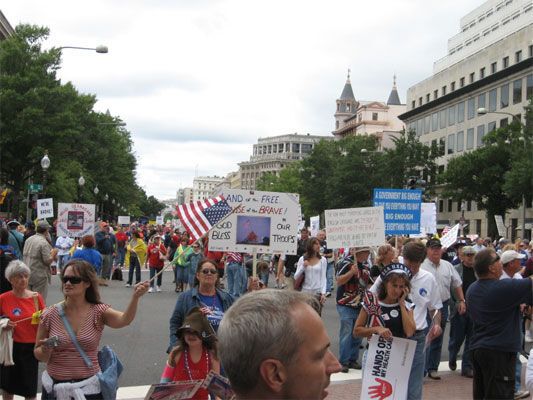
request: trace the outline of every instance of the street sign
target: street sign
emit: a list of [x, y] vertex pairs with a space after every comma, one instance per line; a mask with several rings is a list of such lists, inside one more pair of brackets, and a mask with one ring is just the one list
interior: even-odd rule
[[29, 184], [28, 187], [28, 191], [29, 189], [30, 193], [37, 193], [42, 191], [43, 189], [43, 185], [41, 184]]

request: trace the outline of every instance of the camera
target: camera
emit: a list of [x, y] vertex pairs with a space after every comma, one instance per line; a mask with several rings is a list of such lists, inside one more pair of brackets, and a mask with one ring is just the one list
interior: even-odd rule
[[49, 337], [50, 338], [46, 339], [45, 344], [48, 348], [49, 347], [53, 348], [58, 346], [60, 342], [59, 343], [59, 338], [56, 334], [55, 336]]

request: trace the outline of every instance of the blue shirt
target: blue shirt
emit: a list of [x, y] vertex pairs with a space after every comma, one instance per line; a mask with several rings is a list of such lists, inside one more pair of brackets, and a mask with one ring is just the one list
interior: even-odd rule
[[201, 303], [201, 308], [205, 308], [209, 309], [208, 313], [205, 315], [213, 328], [216, 333], [224, 314], [224, 310], [221, 301], [217, 295], [211, 296], [205, 296], [199, 293], [198, 293]]
[[86, 248], [75, 251], [71, 259], [82, 259], [90, 263], [94, 267], [97, 272], [99, 272], [102, 264], [102, 258], [100, 254], [97, 250], [90, 248]]

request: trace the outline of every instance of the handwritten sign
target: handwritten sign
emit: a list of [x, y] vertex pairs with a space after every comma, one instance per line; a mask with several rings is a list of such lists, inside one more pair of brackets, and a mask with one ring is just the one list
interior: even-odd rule
[[162, 216], [156, 216], [156, 224], [159, 225], [163, 225], [164, 223], [164, 217]]
[[225, 251], [250, 252], [254, 250], [258, 253], [273, 253], [296, 254], [298, 220], [300, 206], [295, 195], [286, 193], [251, 191], [223, 188], [218, 194], [223, 196], [231, 207], [235, 209], [234, 213], [215, 226], [209, 235], [209, 250], [214, 251]]
[[373, 335], [369, 341], [366, 363], [363, 367], [365, 372], [363, 378], [361, 393], [361, 399], [365, 400], [386, 399], [403, 399], [407, 398], [407, 393], [409, 377], [416, 347], [416, 341], [402, 338], [393, 337], [390, 342], [377, 335]]
[[312, 216], [314, 217], [310, 217], [310, 227], [311, 235], [314, 237], [316, 237], [318, 233], [320, 224], [320, 216]]
[[94, 235], [95, 231], [95, 204], [64, 203], [58, 203], [58, 219], [57, 226], [58, 236], [78, 237], [82, 237], [86, 235]]
[[458, 235], [460, 227], [460, 224], [456, 224], [440, 239], [442, 246], [442, 247], [446, 248], [450, 247], [456, 242]]
[[437, 227], [436, 220], [437, 222], [436, 203], [422, 203], [421, 206], [420, 231], [419, 234], [410, 235], [410, 237], [419, 238], [425, 238], [429, 234], [435, 234], [437, 231]]
[[507, 230], [504, 223], [502, 215], [496, 215], [494, 216], [499, 236], [504, 237], [504, 239], [507, 235]]
[[385, 233], [391, 235], [397, 235], [418, 234], [420, 231], [421, 204], [422, 194], [422, 190], [392, 189], [388, 189], [374, 188], [373, 206], [382, 206], [384, 210], [385, 229]]
[[39, 199], [36, 201], [37, 209], [37, 219], [43, 219], [50, 218], [54, 217], [53, 200], [52, 198], [49, 198], [45, 199]]
[[130, 216], [118, 216], [118, 222], [117, 220], [118, 225], [129, 225], [130, 223]]
[[366, 246], [381, 246], [385, 241], [383, 207], [365, 207], [363, 208], [358, 208], [327, 210], [325, 212], [325, 222], [327, 234], [328, 248], [344, 248]]

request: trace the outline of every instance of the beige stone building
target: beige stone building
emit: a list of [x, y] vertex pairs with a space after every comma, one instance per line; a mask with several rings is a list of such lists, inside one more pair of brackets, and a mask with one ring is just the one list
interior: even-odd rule
[[[483, 145], [482, 138], [486, 133], [510, 123], [514, 116], [524, 121], [524, 109], [533, 93], [533, 2], [529, 0], [488, 0], [460, 20], [460, 33], [448, 40], [448, 55], [435, 62], [433, 75], [409, 88], [407, 95], [407, 111], [400, 116], [409, 129], [415, 130], [421, 142], [426, 144], [439, 143], [445, 148], [445, 154], [438, 160], [439, 170], [443, 172], [449, 160]], [[469, 233], [487, 235], [487, 222], [484, 211], [477, 210], [474, 203], [463, 204], [438, 196], [436, 200], [438, 215], [438, 227], [458, 222], [463, 211]], [[522, 236], [521, 227], [523, 219], [521, 210], [512, 210], [504, 217], [510, 237]], [[531, 237], [532, 210], [529, 204], [526, 215], [526, 236]], [[480, 108], [487, 110], [485, 115], [477, 114]]]

